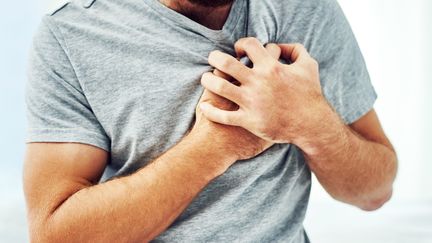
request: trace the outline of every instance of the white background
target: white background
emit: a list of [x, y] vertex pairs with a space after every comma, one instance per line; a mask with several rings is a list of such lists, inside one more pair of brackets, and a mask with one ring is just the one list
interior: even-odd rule
[[351, 24], [366, 60], [375, 87], [379, 96], [375, 107], [383, 124], [385, 131], [392, 141], [397, 151], [399, 159], [399, 171], [392, 200], [380, 210], [370, 213], [363, 212], [355, 208], [334, 202], [314, 180], [311, 202], [305, 225], [312, 241], [317, 242], [340, 243], [344, 242], [357, 243], [405, 242], [432, 243], [432, 98], [431, 94], [432, 84], [432, 1], [424, 0], [364, 0], [360, 1], [348, 0], [338, 0]]
[[[379, 96], [376, 107], [386, 132], [394, 144], [399, 156], [399, 171], [393, 199], [379, 211], [370, 213], [363, 212], [353, 207], [336, 202], [329, 197], [320, 187], [318, 183], [314, 181], [311, 201], [305, 225], [311, 240], [316, 243], [366, 243], [384, 242], [399, 243], [432, 243], [432, 152], [432, 108], [431, 84], [432, 78], [432, 2], [427, 0], [339, 0], [354, 30], [366, 60], [375, 87]], [[21, 185], [21, 174], [24, 146], [25, 122], [23, 96], [26, 60], [31, 38], [42, 14], [62, 2], [62, 0], [21, 0], [19, 1], [5, 1], [0, 9], [0, 151], [1, 158], [0, 163], [0, 190], [2, 197], [0, 201], [0, 242], [27, 242], [24, 206]]]

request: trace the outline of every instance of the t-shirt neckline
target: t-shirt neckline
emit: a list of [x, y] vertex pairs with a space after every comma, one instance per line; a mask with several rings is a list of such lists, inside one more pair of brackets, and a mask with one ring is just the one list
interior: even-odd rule
[[221, 30], [214, 30], [207, 27], [198, 23], [191, 19], [169, 8], [164, 5], [158, 0], [143, 0], [148, 6], [162, 15], [174, 23], [174, 24], [179, 25], [192, 30], [195, 32], [198, 32], [202, 35], [210, 39], [216, 40], [220, 40], [225, 38], [234, 34], [234, 31], [237, 25], [244, 8], [245, 0], [234, 0], [231, 7], [229, 14], [226, 21]]

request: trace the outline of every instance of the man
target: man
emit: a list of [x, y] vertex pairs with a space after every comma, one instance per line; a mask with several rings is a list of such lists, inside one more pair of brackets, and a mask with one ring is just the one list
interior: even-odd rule
[[[309, 242], [302, 225], [310, 192], [310, 171], [314, 172], [323, 187], [336, 199], [366, 210], [375, 210], [389, 200], [396, 171], [396, 156], [381, 127], [373, 108], [376, 96], [354, 36], [337, 3], [333, 0], [295, 0], [291, 1], [225, 0], [84, 0], [71, 2], [44, 19], [36, 35], [31, 56], [27, 97], [29, 126], [24, 178], [31, 238], [34, 242], [192, 242]], [[247, 56], [251, 63], [238, 61]]]

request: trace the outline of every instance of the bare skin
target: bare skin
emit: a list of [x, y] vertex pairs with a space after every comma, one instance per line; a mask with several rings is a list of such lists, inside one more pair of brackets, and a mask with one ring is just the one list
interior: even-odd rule
[[[116, 179], [100, 184], [96, 184], [106, 165], [108, 155], [105, 151], [88, 145], [78, 144], [70, 144], [36, 143], [28, 145], [24, 176], [24, 185], [28, 208], [31, 241], [36, 242], [138, 242], [149, 241], [164, 231], [202, 189], [212, 180], [226, 171], [231, 164], [238, 160], [254, 157], [272, 144], [260, 139], [242, 128], [222, 125], [210, 122], [197, 113], [197, 121], [190, 133], [175, 146], [150, 164], [132, 175]], [[207, 91], [202, 98], [208, 100], [212, 95]]]
[[269, 54], [256, 38], [243, 38], [237, 42], [235, 46], [238, 57], [248, 55], [254, 64], [253, 68], [246, 67], [234, 57], [219, 51], [212, 52], [209, 57], [209, 62], [212, 66], [236, 79], [241, 85], [236, 85], [212, 74], [204, 74], [201, 83], [205, 88], [238, 104], [240, 109], [233, 111], [226, 111], [203, 102], [200, 107], [208, 119], [222, 124], [243, 127], [263, 139], [276, 143], [292, 143], [301, 148], [306, 157], [310, 167], [329, 194], [338, 200], [352, 204], [366, 210], [373, 210], [382, 206], [392, 195], [392, 185], [396, 175], [397, 165], [396, 155], [389, 141], [384, 134], [375, 112], [372, 111], [350, 127], [346, 126], [338, 115], [327, 102], [321, 91], [318, 64], [301, 44], [281, 44], [282, 58], [291, 61], [290, 65], [283, 64]]
[[[24, 177], [24, 188], [27, 203], [31, 242], [147, 242], [163, 232], [209, 182], [226, 171], [235, 161], [253, 157], [267, 149], [274, 141], [261, 138], [245, 128], [220, 124], [209, 120], [197, 108], [195, 124], [190, 132], [177, 144], [147, 166], [129, 176], [98, 184], [101, 175], [107, 164], [109, 154], [103, 150], [89, 145], [72, 143], [33, 143], [28, 145], [25, 162]], [[384, 184], [382, 177], [362, 168], [360, 171], [342, 156], [333, 162], [310, 159], [308, 163], [327, 166], [311, 166], [329, 192], [346, 191], [345, 180], [335, 181], [324, 175], [326, 173], [339, 176], [344, 173], [357, 176], [358, 180], [371, 180], [378, 185]], [[352, 131], [356, 131], [363, 140], [370, 145], [370, 151], [381, 155], [384, 159], [388, 157], [382, 152], [384, 145], [390, 146], [373, 112], [351, 125]], [[183, 1], [175, 1], [192, 16], [200, 16], [200, 23], [210, 28], [220, 29], [228, 16], [229, 6], [224, 6], [217, 14], [199, 15], [202, 6], [196, 6], [194, 13], [193, 6]], [[235, 111], [238, 106], [206, 89], [200, 102], [209, 103], [221, 109]], [[379, 166], [377, 162], [368, 157], [363, 157], [364, 144], [354, 154], [356, 161], [365, 159], [365, 165], [376, 164], [376, 171], [386, 176], [388, 171]], [[276, 59], [281, 51], [273, 46], [269, 46], [267, 50], [270, 56]], [[225, 79], [231, 78], [217, 69], [213, 75]], [[358, 190], [353, 187], [354, 195], [370, 192], [362, 187]], [[162, 180], [168, 176], [171, 180]], [[318, 149], [318, 154], [324, 154]]]
[[[205, 6], [206, 1], [202, 1], [204, 5], [199, 5], [192, 3], [187, 0], [160, 0], [161, 3], [170, 8], [203, 25], [211, 29], [217, 30], [221, 30], [229, 14], [230, 9], [232, 4], [228, 1], [222, 1], [229, 3], [218, 6]], [[191, 2], [200, 2], [199, 0], [195, 0]]]
[[[24, 175], [24, 186], [28, 209], [28, 216], [30, 227], [30, 235], [32, 242], [144, 242], [149, 241], [164, 231], [190, 203], [195, 196], [212, 180], [223, 173], [236, 161], [254, 157], [270, 147], [273, 143], [260, 138], [242, 128], [223, 125], [208, 121], [197, 108], [195, 124], [189, 133], [176, 145], [144, 168], [129, 176], [112, 180], [101, 184], [97, 183], [107, 163], [108, 152], [89, 145], [68, 143], [36, 143], [28, 144]], [[235, 104], [206, 90], [198, 103], [209, 102], [218, 107], [227, 110], [238, 109]], [[280, 50], [268, 50], [275, 58], [280, 55]], [[227, 78], [223, 73], [215, 71], [215, 75]]]

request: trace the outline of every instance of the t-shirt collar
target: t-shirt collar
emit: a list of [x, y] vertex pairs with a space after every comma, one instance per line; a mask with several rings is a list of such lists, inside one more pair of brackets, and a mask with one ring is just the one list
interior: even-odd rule
[[220, 30], [215, 30], [208, 28], [169, 8], [164, 5], [158, 0], [143, 0], [149, 7], [158, 12], [164, 17], [178, 25], [191, 30], [195, 32], [198, 32], [202, 35], [210, 39], [217, 40], [225, 39], [233, 34], [235, 29], [238, 24], [240, 15], [246, 11], [244, 11], [245, 5], [245, 0], [234, 0], [232, 5], [227, 19], [222, 29]]

